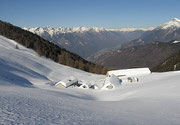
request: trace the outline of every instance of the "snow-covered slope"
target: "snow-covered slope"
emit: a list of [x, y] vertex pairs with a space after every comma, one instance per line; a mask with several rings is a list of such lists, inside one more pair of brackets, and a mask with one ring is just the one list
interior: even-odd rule
[[133, 84], [125, 84], [114, 90], [108, 91], [103, 90], [75, 89], [65, 89], [52, 86], [50, 84], [72, 75], [87, 82], [93, 81], [97, 83], [101, 83], [101, 79], [105, 79], [105, 76], [97, 75], [88, 73], [55, 63], [50, 60], [40, 57], [33, 51], [18, 45], [20, 49], [14, 49], [17, 43], [13, 41], [0, 36], [0, 124], [40, 124], [65, 124], [63, 125], [72, 124], [90, 124], [88, 125], [99, 124], [107, 125], [111, 124], [124, 125], [132, 125], [136, 124], [141, 125], [180, 125], [180, 83], [179, 85], [180, 77], [179, 78], [180, 72], [156, 73], [149, 75], [139, 77], [140, 82]]
[[[2, 84], [5, 81], [9, 81], [9, 83], [29, 85], [38, 85], [43, 86], [47, 84], [45, 83], [53, 83], [58, 82], [58, 81], [70, 76], [74, 76], [78, 78], [87, 82], [91, 82], [92, 77], [96, 79], [97, 76], [98, 80], [100, 78], [104, 78], [104, 76], [98, 75], [96, 75], [79, 70], [66, 66], [58, 64], [50, 60], [43, 57], [40, 58], [34, 51], [17, 44], [15, 41], [11, 40], [8, 39], [2, 36], [0, 36], [0, 64], [1, 68], [0, 77], [0, 81], [3, 80]], [[19, 82], [22, 78], [23, 80], [24, 81], [20, 82]], [[18, 45], [18, 49], [16, 49], [16, 45]]]

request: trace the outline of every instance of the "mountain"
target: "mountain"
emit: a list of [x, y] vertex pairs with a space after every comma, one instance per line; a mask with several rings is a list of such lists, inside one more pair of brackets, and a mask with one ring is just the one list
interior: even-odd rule
[[164, 42], [168, 42], [172, 40], [180, 40], [180, 20], [176, 18], [173, 19], [166, 23], [162, 24], [155, 28], [149, 28], [145, 29], [143, 28], [135, 29], [131, 28], [123, 29], [109, 29], [93, 27], [89, 28], [87, 27], [65, 28], [60, 27], [54, 28], [49, 27], [41, 28], [43, 27], [29, 28], [24, 28], [24, 29], [39, 35], [48, 40], [58, 45], [59, 46], [79, 55], [84, 58], [89, 59], [93, 58], [95, 54], [96, 55], [103, 52], [104, 51], [113, 49], [118, 48], [126, 48], [131, 46], [144, 45], [155, 41]]
[[122, 69], [126, 68], [139, 67], [148, 67], [152, 69], [154, 67], [158, 65], [166, 59], [171, 55], [177, 51], [180, 50], [180, 42], [178, 41], [172, 41], [168, 42], [153, 42], [148, 44], [136, 46], [129, 47], [124, 49], [116, 49], [118, 50], [104, 52], [104, 53], [98, 56], [92, 60], [94, 62], [101, 65], [108, 66], [116, 68], [122, 68]]
[[176, 18], [174, 18], [168, 22], [160, 25], [154, 29], [150, 31], [147, 31], [140, 36], [139, 38], [126, 43], [122, 45], [118, 48], [116, 48], [113, 50], [100, 51], [89, 57], [88, 60], [102, 65], [107, 66], [118, 68], [122, 68], [141, 67], [150, 67], [151, 69], [155, 67], [165, 60], [166, 59], [172, 54], [179, 50], [180, 50], [179, 42], [180, 38], [180, 20]]
[[119, 46], [120, 48], [121, 44], [122, 44], [138, 38], [145, 32], [153, 29], [154, 28], [149, 28], [145, 29], [141, 28], [137, 29], [132, 28], [122, 29], [109, 29], [93, 27], [90, 28], [86, 27], [66, 28], [59, 27], [55, 28], [49, 27], [41, 28], [43, 27], [38, 27], [34, 28], [22, 28], [38, 35], [39, 35], [45, 39], [50, 41], [61, 47], [62, 47], [70, 51], [79, 55], [84, 58], [86, 58], [95, 53], [101, 51], [105, 49], [111, 49]]
[[66, 50], [61, 48], [53, 43], [46, 40], [45, 40], [39, 36], [23, 29], [12, 25], [8, 23], [1, 21], [0, 22], [0, 35], [1, 35], [14, 40], [20, 44], [28, 48], [30, 48], [36, 51], [39, 55], [39, 56], [43, 56], [47, 58], [49, 58], [58, 63], [66, 65], [79, 69], [84, 70], [90, 72], [102, 74], [102, 73], [105, 74], [108, 69], [108, 68], [103, 67], [87, 61], [79, 56]]
[[168, 22], [160, 25], [151, 31], [148, 31], [144, 33], [137, 39], [133, 40], [130, 42], [123, 45], [124, 48], [132, 46], [141, 45], [147, 44], [155, 41], [166, 42], [173, 40], [180, 40], [180, 19], [175, 18], [173, 19], [172, 19]]

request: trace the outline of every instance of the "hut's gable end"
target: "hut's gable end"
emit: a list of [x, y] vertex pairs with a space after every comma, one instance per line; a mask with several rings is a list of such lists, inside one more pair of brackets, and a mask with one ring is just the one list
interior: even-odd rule
[[55, 85], [58, 87], [62, 87], [64, 88], [66, 87], [62, 84], [60, 83]]

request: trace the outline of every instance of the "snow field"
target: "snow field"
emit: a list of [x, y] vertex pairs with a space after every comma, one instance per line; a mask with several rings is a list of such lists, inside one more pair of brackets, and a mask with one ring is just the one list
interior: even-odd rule
[[50, 125], [60, 124], [64, 125], [71, 124], [76, 124], [80, 125], [89, 124], [89, 125], [96, 124], [110, 125], [108, 124], [127, 125], [180, 125], [180, 72], [154, 73], [149, 75], [139, 76], [140, 81], [136, 84], [124, 84], [116, 89], [107, 91], [105, 90], [98, 90], [66, 88], [58, 88], [52, 85], [57, 82], [70, 76], [74, 76], [79, 79], [86, 81], [87, 84], [94, 83], [101, 85], [105, 76], [93, 74], [82, 71], [62, 65], [57, 64], [50, 60], [43, 57], [39, 57], [34, 51], [19, 45], [19, 49], [14, 49], [17, 43], [4, 37], [0, 36], [0, 124], [4, 124], [8, 125], [15, 124], [34, 124], [38, 125], [45, 124]]

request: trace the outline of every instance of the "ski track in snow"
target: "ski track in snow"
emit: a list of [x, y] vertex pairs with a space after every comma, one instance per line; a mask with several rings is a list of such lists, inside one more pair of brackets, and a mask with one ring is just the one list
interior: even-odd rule
[[92, 125], [96, 124], [105, 125], [113, 124], [122, 125], [179, 125], [180, 123], [180, 72], [155, 73], [139, 77], [140, 82], [133, 84], [123, 84], [118, 88], [114, 90], [94, 90], [74, 88], [58, 88], [50, 85], [69, 76], [74, 76], [90, 84], [91, 82], [100, 84], [105, 77], [102, 75], [97, 75], [89, 73], [55, 63], [50, 60], [43, 57], [39, 58], [33, 50], [30, 50], [20, 45], [18, 50], [14, 48], [17, 43], [13, 41], [0, 36], [0, 124], [4, 125], [19, 124], [53, 125], [59, 124], [66, 125], [70, 125], [74, 124], [81, 125], [87, 124]]

